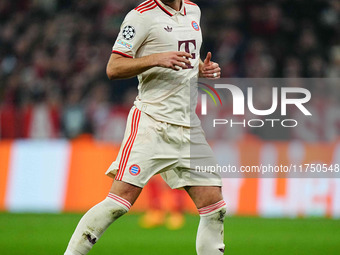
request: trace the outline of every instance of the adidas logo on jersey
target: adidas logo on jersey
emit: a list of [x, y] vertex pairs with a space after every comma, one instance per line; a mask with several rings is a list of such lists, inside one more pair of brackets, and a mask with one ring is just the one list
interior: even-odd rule
[[168, 32], [172, 32], [172, 27], [167, 26], [168, 27], [163, 28]]

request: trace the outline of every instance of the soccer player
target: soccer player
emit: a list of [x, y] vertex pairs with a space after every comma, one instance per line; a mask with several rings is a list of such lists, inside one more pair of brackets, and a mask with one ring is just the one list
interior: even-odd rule
[[129, 211], [145, 185], [152, 176], [159, 173], [172, 189], [184, 188], [195, 203], [200, 215], [200, 220], [196, 241], [196, 250], [198, 255], [220, 255], [224, 253], [224, 241], [223, 224], [226, 211], [226, 205], [223, 199], [221, 189], [221, 179], [217, 173], [198, 172], [192, 166], [206, 164], [217, 165], [212, 152], [205, 138], [195, 111], [196, 102], [192, 102], [191, 95], [197, 88], [197, 76], [215, 79], [220, 78], [220, 69], [218, 64], [211, 61], [211, 53], [201, 62], [199, 53], [202, 41], [200, 25], [200, 8], [195, 4], [187, 0], [148, 0], [138, 6], [127, 14], [113, 48], [107, 67], [107, 74], [110, 79], [123, 79], [138, 76], [139, 82], [138, 88], [139, 93], [129, 114], [124, 138], [116, 160], [109, 168], [106, 174], [114, 178], [113, 184], [107, 197], [87, 212], [80, 221], [70, 241], [65, 254], [70, 255], [87, 254], [111, 223]]

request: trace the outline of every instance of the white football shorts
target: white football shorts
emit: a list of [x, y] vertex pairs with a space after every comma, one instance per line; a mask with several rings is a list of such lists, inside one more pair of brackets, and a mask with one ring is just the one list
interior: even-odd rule
[[107, 170], [106, 175], [121, 181], [140, 187], [144, 187], [151, 177], [159, 173], [171, 188], [181, 188], [187, 186], [222, 186], [221, 178], [218, 173], [197, 171], [195, 166], [208, 165], [216, 165], [216, 160], [211, 149], [206, 140], [203, 131], [201, 127], [188, 127], [180, 126], [158, 121], [153, 118], [149, 115], [141, 111], [134, 106], [130, 111], [123, 141], [116, 159]]

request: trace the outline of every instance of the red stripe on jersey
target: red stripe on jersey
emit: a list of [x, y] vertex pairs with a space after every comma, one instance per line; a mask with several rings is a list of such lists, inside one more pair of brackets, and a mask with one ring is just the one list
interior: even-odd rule
[[186, 8], [184, 6], [184, 15], [186, 15]]
[[132, 138], [134, 130], [135, 124], [135, 118], [137, 110], [136, 108], [133, 113], [131, 124], [131, 132], [127, 141], [123, 148], [120, 161], [119, 163], [118, 172], [116, 178], [117, 180], [118, 178], [119, 177], [122, 170], [121, 166], [122, 166], [125, 154], [126, 149]]
[[151, 7], [143, 10], [139, 13], [143, 13], [143, 12], [151, 10], [157, 7], [157, 5], [155, 5]]
[[135, 123], [137, 111], [137, 109], [135, 109], [133, 113], [132, 119], [131, 122], [131, 132], [128, 139], [123, 148], [120, 161], [119, 163], [118, 172], [116, 178], [116, 180], [119, 180], [121, 175], [121, 172], [124, 171], [122, 167], [122, 166], [124, 163], [125, 156], [127, 148], [128, 147], [130, 143], [134, 133]]
[[149, 3], [140, 7], [136, 8], [137, 11], [141, 11], [142, 9], [147, 8], [154, 4], [154, 2], [152, 0], [148, 2]]
[[119, 176], [118, 175], [118, 180], [121, 180], [122, 178], [127, 164], [131, 151], [133, 145], [137, 134], [140, 117], [141, 112], [137, 109], [137, 114], [135, 117], [134, 127], [134, 131], [131, 133], [133, 134], [130, 141], [127, 146], [126, 148], [121, 167], [122, 170]]
[[165, 8], [160, 5], [162, 4], [159, 4], [157, 0], [154, 0], [155, 2], [158, 6], [160, 8], [167, 14], [170, 16], [174, 16], [169, 12], [165, 9]]
[[140, 118], [140, 114], [141, 112], [136, 108], [133, 113], [131, 124], [131, 132], [129, 137], [123, 149], [119, 165], [118, 174], [117, 172], [116, 180], [122, 180], [123, 175], [125, 170], [126, 165], [130, 155], [131, 149], [133, 145], [135, 138], [137, 134], [139, 123]]
[[133, 57], [127, 54], [123, 53], [119, 51], [113, 50], [112, 53], [121, 55], [122, 56], [129, 58], [133, 58]]
[[128, 201], [112, 193], [110, 193], [109, 192], [108, 197], [116, 201], [125, 206], [129, 209], [131, 208], [131, 203]]
[[[122, 169], [124, 169], [125, 170], [127, 163], [128, 162], [131, 151], [132, 148], [137, 134], [138, 128], [138, 127], [141, 113], [138, 109], [138, 117], [137, 115], [136, 120], [135, 131], [131, 141], [128, 147], [128, 151], [124, 160], [124, 164], [122, 165]], [[123, 176], [124, 170], [121, 174], [120, 179], [121, 180]]]
[[138, 10], [140, 12], [146, 9], [150, 8], [154, 6], [156, 6], [156, 5], [153, 1], [152, 3]]
[[196, 4], [190, 1], [183, 1], [187, 4], [197, 6]]
[[123, 167], [123, 169], [125, 169], [130, 155], [135, 139], [137, 134], [139, 121], [140, 119], [140, 110], [139, 113], [137, 123], [136, 129], [133, 137], [129, 147], [128, 150], [125, 161]]
[[139, 8], [144, 6], [150, 3], [151, 1], [152, 3], [152, 0], [148, 0], [150, 1], [147, 1], [137, 6], [135, 9], [136, 10]]

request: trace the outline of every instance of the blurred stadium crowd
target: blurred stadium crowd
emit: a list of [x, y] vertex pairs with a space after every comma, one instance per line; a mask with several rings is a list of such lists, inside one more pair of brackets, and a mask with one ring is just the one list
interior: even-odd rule
[[[137, 80], [109, 81], [105, 73], [105, 68], [122, 21], [127, 12], [140, 2], [135, 0], [2, 0], [0, 4], [0, 139], [23, 138], [74, 138], [85, 132], [90, 132], [99, 140], [120, 142], [125, 128], [125, 118], [136, 95]], [[303, 77], [340, 78], [340, 0], [274, 0], [270, 1], [244, 0], [196, 0], [202, 11], [201, 23], [204, 39], [202, 53], [204, 57], [208, 50], [213, 52], [213, 60], [220, 63], [223, 77], [257, 78], [272, 77], [296, 78]], [[339, 84], [329, 88], [314, 86], [312, 93], [321, 117], [329, 110], [328, 105], [338, 104], [340, 96]], [[334, 139], [320, 134], [320, 120], [318, 119], [309, 125], [313, 134], [307, 137], [295, 133], [295, 138], [313, 141]], [[340, 134], [340, 116], [339, 121], [333, 120], [334, 136]], [[329, 100], [331, 94], [335, 100]]]

